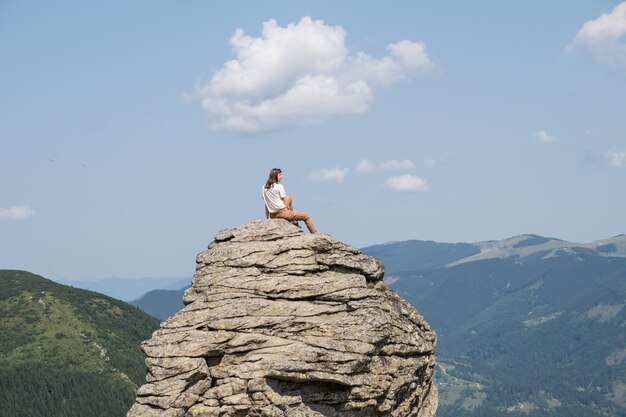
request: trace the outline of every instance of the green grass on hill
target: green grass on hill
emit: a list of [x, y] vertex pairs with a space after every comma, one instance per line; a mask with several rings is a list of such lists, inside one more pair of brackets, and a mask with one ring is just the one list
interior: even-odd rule
[[0, 407], [3, 417], [18, 416], [75, 416], [79, 415], [100, 416], [123, 416], [132, 403], [136, 387], [144, 382], [145, 374], [144, 355], [139, 346], [141, 341], [147, 339], [158, 326], [159, 322], [133, 306], [103, 295], [58, 284], [39, 276], [24, 271], [0, 270], [0, 383]]
[[492, 259], [467, 263], [452, 267], [399, 273], [391, 287], [419, 309], [438, 334], [437, 352], [440, 363], [448, 363], [447, 373], [440, 372], [441, 406], [437, 414], [443, 417], [529, 416], [570, 417], [616, 417], [626, 415], [626, 313], [626, 258], [611, 258], [573, 254], [564, 254], [557, 257], [529, 257], [522, 259]]

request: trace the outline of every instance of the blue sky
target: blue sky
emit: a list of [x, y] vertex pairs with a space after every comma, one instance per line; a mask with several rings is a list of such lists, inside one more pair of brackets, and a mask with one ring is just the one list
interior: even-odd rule
[[0, 267], [25, 269], [53, 279], [93, 279], [105, 277], [192, 276], [196, 254], [204, 249], [216, 232], [264, 216], [259, 190], [271, 167], [283, 168], [285, 190], [294, 197], [296, 208], [312, 213], [319, 230], [357, 247], [397, 240], [482, 241], [532, 233], [585, 243], [623, 233], [626, 203], [626, 1], [437, 2], [433, 1], [347, 2], [230, 1], [36, 2], [3, 0], [0, 6]]

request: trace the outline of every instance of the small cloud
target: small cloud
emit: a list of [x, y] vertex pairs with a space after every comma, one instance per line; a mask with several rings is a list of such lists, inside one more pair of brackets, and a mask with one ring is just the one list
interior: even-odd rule
[[575, 38], [566, 48], [566, 52], [571, 53], [579, 51], [594, 56], [598, 61], [617, 66], [622, 66], [626, 65], [626, 44], [623, 38], [626, 33], [626, 0], [614, 7], [611, 13], [604, 14], [594, 20], [587, 21], [578, 32]]
[[385, 183], [386, 187], [399, 191], [406, 191], [410, 192], [415, 191], [426, 191], [428, 187], [425, 179], [414, 175], [405, 174], [405, 175], [394, 176], [387, 179]]
[[397, 160], [389, 160], [380, 164], [376, 164], [364, 159], [363, 158], [355, 168], [356, 171], [361, 174], [365, 174], [377, 170], [387, 171], [400, 170], [406, 170], [411, 169], [415, 167], [415, 165], [412, 161], [407, 159], [399, 161]]
[[362, 52], [351, 54], [346, 44], [347, 32], [340, 26], [331, 26], [320, 20], [314, 20], [308, 16], [283, 28], [273, 19], [264, 22], [261, 37], [247, 36], [242, 29], [237, 29], [230, 41], [235, 58], [224, 63], [221, 69], [215, 72], [208, 83], [196, 87], [195, 96], [201, 100], [203, 107], [211, 119], [212, 128], [254, 134], [294, 126], [319, 123], [333, 116], [362, 114], [370, 108], [374, 100], [373, 88], [379, 85], [388, 86], [414, 75], [431, 72], [435, 67], [428, 56], [424, 43], [405, 40], [387, 45], [387, 55], [380, 58], [374, 58]]
[[356, 171], [361, 174], [365, 174], [370, 172], [376, 169], [376, 166], [367, 160], [363, 159], [362, 159], [356, 167], [355, 166], [355, 171]]
[[626, 165], [626, 152], [613, 150], [606, 154], [606, 158], [609, 164], [612, 168], [621, 169]]
[[323, 169], [311, 172], [308, 178], [318, 182], [327, 181], [344, 182], [345, 177], [349, 170], [346, 168], [341, 169], [339, 168], [332, 169]]
[[412, 161], [408, 160], [396, 161], [398, 160], [390, 160], [381, 164], [381, 169], [386, 170], [384, 171], [397, 170], [404, 170], [411, 169], [415, 167], [415, 165]]
[[427, 168], [433, 168], [442, 164], [446, 164], [451, 161], [454, 157], [454, 154], [447, 153], [435, 158], [431, 158], [423, 160], [422, 164]]
[[30, 207], [26, 206], [13, 206], [6, 208], [0, 208], [0, 220], [4, 220], [17, 221], [26, 219], [34, 216], [35, 212]]
[[554, 136], [549, 134], [544, 130], [543, 130], [536, 132], [535, 137], [538, 139], [542, 142], [547, 143], [556, 141], [558, 139]]

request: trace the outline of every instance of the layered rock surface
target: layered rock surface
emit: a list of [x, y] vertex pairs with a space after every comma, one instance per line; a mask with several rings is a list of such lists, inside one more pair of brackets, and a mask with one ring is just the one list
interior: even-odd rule
[[322, 233], [310, 235], [287, 221], [277, 219], [247, 223], [240, 227], [219, 232], [206, 251], [199, 254], [192, 286], [184, 295], [186, 307], [165, 322], [142, 347], [147, 356], [148, 374], [127, 417], [306, 416], [434, 416], [437, 406], [437, 390], [433, 378], [436, 336], [424, 319], [413, 307], [387, 288], [382, 281], [384, 271], [381, 262]]

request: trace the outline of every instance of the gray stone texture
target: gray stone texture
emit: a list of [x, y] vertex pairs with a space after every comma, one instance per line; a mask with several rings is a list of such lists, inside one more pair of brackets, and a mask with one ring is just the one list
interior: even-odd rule
[[436, 336], [419, 312], [387, 287], [382, 281], [384, 269], [379, 261], [323, 233], [309, 234], [283, 219], [252, 222], [219, 232], [206, 251], [199, 254], [192, 286], [184, 294], [185, 307], [162, 325], [142, 347], [147, 356], [148, 375], [126, 417], [207, 417], [230, 416], [289, 417], [329, 416], [336, 417], [379, 416], [434, 416], [437, 406], [437, 389], [433, 379]]

